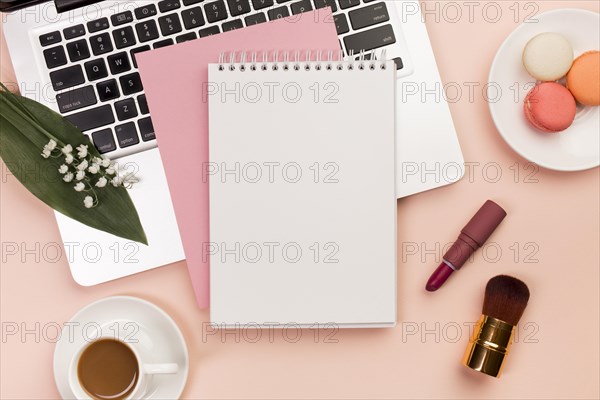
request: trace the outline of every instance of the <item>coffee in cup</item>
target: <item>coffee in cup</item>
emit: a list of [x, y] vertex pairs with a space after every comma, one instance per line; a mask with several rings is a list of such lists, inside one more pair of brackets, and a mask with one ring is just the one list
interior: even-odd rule
[[80, 355], [77, 367], [77, 375], [81, 386], [91, 398], [99, 400], [121, 400], [126, 398], [135, 390], [139, 377], [139, 364], [135, 354], [131, 348], [122, 341], [106, 338], [91, 343]]

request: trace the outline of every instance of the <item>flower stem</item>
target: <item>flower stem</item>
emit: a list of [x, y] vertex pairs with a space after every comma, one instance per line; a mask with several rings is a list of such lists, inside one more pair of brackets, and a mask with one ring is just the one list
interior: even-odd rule
[[[65, 144], [61, 140], [57, 138], [40, 125], [38, 121], [30, 115], [29, 115], [30, 123], [40, 130], [44, 135], [53, 140], [56, 141], [58, 146], [63, 147]], [[12, 108], [16, 113], [20, 115], [24, 118], [27, 118], [28, 116], [24, 114], [23, 110], [20, 108], [25, 106], [18, 107], [11, 101], [7, 101], [8, 106]], [[25, 113], [29, 114], [28, 111]]]

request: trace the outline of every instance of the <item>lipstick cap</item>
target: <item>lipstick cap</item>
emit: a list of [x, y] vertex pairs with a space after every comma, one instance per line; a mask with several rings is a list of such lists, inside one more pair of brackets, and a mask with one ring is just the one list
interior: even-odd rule
[[512, 340], [514, 330], [514, 326], [495, 318], [484, 315], [483, 314], [477, 325], [471, 338], [463, 359], [463, 364], [470, 368], [494, 377], [499, 377], [506, 356]]
[[468, 236], [480, 246], [484, 244], [505, 217], [507, 215], [506, 211], [493, 201], [487, 200], [462, 230], [461, 232]]

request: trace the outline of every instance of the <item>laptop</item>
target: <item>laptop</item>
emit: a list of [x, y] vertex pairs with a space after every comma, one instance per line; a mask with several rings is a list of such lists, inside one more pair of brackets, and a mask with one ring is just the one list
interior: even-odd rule
[[169, 0], [158, 1], [38, 0], [0, 0], [5, 37], [22, 94], [47, 105], [60, 113], [82, 130], [102, 153], [130, 171], [136, 172], [141, 181], [130, 191], [148, 238], [149, 246], [130, 242], [87, 227], [57, 213], [57, 220], [74, 280], [83, 286], [90, 286], [179, 261], [185, 258], [143, 88], [137, 69], [136, 54], [145, 51], [281, 18], [290, 17], [312, 9], [331, 7], [341, 46], [347, 56], [374, 49], [385, 49], [388, 57], [394, 60], [398, 75], [398, 145], [397, 198], [403, 197], [458, 181], [464, 171], [464, 162], [448, 106], [444, 99], [427, 99], [426, 92], [440, 87], [440, 77], [418, 1], [338, 0]]

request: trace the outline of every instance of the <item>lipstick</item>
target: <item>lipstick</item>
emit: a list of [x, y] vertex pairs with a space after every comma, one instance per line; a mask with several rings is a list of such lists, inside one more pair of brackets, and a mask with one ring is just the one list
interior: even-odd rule
[[500, 206], [491, 200], [487, 200], [484, 204], [464, 227], [457, 239], [448, 251], [444, 254], [442, 262], [430, 277], [426, 285], [426, 290], [432, 292], [438, 290], [453, 272], [461, 268], [466, 261], [479, 247], [483, 246], [488, 239], [505, 217], [507, 214]]

